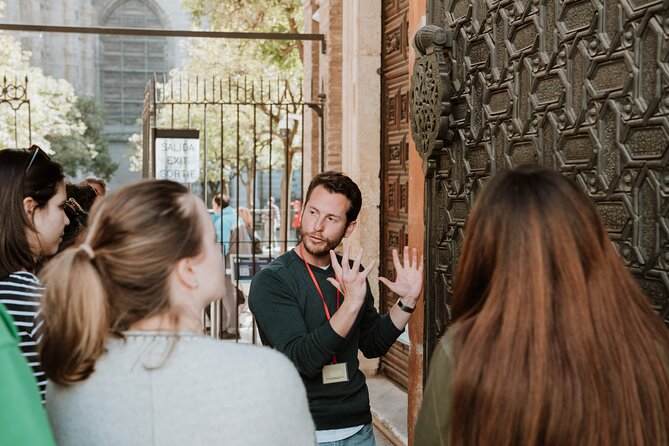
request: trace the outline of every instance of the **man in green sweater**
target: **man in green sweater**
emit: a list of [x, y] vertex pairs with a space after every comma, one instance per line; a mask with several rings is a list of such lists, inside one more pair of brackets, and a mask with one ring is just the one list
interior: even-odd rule
[[296, 248], [277, 258], [254, 277], [249, 294], [249, 306], [256, 319], [262, 342], [284, 353], [293, 361], [305, 384], [311, 412], [316, 425], [318, 444], [374, 445], [368, 392], [364, 375], [359, 369], [358, 349], [368, 358], [378, 357], [386, 353], [406, 326], [422, 289], [423, 277], [423, 262], [414, 250], [410, 257], [408, 246], [404, 248], [403, 263], [395, 249], [393, 255], [396, 280], [378, 279], [400, 298], [387, 314], [380, 316], [376, 309], [367, 276], [374, 266], [374, 261], [364, 269], [361, 265], [362, 249], [353, 262], [349, 260], [349, 247], [344, 248], [343, 258], [336, 255], [333, 250], [353, 232], [362, 203], [361, 191], [347, 175], [330, 171], [317, 175], [310, 183], [303, 208], [301, 224], [302, 241]]

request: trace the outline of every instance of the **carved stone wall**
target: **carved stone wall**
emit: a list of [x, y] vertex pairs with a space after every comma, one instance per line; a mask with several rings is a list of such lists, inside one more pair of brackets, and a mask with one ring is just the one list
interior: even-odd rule
[[[449, 321], [453, 273], [462, 245], [464, 224], [477, 193], [493, 173], [530, 161], [550, 166], [576, 181], [593, 198], [619, 254], [663, 320], [669, 321], [669, 169], [667, 162], [669, 139], [669, 2], [658, 0], [563, 0], [502, 1], [442, 0], [435, 24], [452, 33], [452, 47], [445, 51], [453, 86], [448, 121], [451, 140], [429, 152], [426, 190], [428, 215], [428, 289], [426, 293], [426, 354], [430, 353]], [[414, 94], [421, 95], [414, 84]]]

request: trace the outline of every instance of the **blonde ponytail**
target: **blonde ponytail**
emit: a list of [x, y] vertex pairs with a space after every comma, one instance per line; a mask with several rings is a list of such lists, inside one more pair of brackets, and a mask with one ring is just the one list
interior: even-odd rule
[[84, 380], [93, 373], [96, 360], [103, 354], [107, 338], [111, 336], [121, 336], [137, 321], [159, 314], [171, 315], [178, 319], [178, 311], [171, 304], [170, 278], [175, 264], [181, 259], [194, 257], [201, 253], [203, 228], [197, 211], [196, 198], [183, 185], [165, 180], [147, 180], [121, 189], [108, 196], [92, 210], [86, 239], [82, 245], [64, 252], [50, 262], [41, 274], [47, 290], [45, 302], [42, 310], [44, 323], [41, 345], [42, 364], [48, 378], [61, 385]]
[[86, 379], [93, 372], [96, 360], [102, 355], [109, 329], [107, 295], [100, 276], [93, 263], [95, 259], [83, 248], [67, 250], [51, 261], [43, 271], [41, 275], [47, 290], [42, 312], [43, 325], [42, 340], [40, 344], [41, 362], [47, 376], [51, 380], [61, 385], [69, 384]]

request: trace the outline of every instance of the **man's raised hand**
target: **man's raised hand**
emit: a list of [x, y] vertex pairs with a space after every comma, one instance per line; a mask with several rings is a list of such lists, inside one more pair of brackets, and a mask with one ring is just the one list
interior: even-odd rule
[[391, 282], [388, 278], [381, 277], [378, 279], [394, 293], [404, 300], [407, 305], [414, 307], [423, 287], [423, 269], [424, 265], [423, 256], [420, 257], [420, 265], [418, 261], [418, 254], [417, 249], [413, 248], [412, 251], [411, 260], [409, 254], [409, 247], [405, 246], [403, 252], [403, 265], [400, 261], [397, 249], [392, 249], [393, 261], [396, 274], [395, 282]]
[[375, 262], [373, 261], [365, 268], [361, 269], [360, 267], [363, 253], [363, 249], [360, 249], [356, 257], [352, 266], [350, 266], [349, 257], [349, 248], [347, 245], [344, 249], [341, 265], [338, 261], [334, 251], [330, 250], [331, 263], [335, 273], [335, 278], [326, 279], [345, 296], [345, 301], [355, 305], [359, 308], [364, 302], [367, 291], [366, 282], [366, 278], [373, 269]]

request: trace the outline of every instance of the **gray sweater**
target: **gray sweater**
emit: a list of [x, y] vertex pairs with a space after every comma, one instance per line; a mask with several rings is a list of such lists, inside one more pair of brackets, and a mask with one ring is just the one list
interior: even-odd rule
[[314, 425], [309, 413], [304, 386], [290, 361], [280, 354], [263, 347], [244, 346], [192, 335], [181, 335], [170, 352], [172, 344], [177, 338], [163, 334], [128, 332], [126, 341], [115, 339], [108, 341], [106, 354], [97, 361], [95, 372], [85, 381], [66, 387], [49, 382], [47, 393], [47, 410], [57, 443], [62, 446], [91, 445], [101, 446], [112, 445], [315, 445]]

